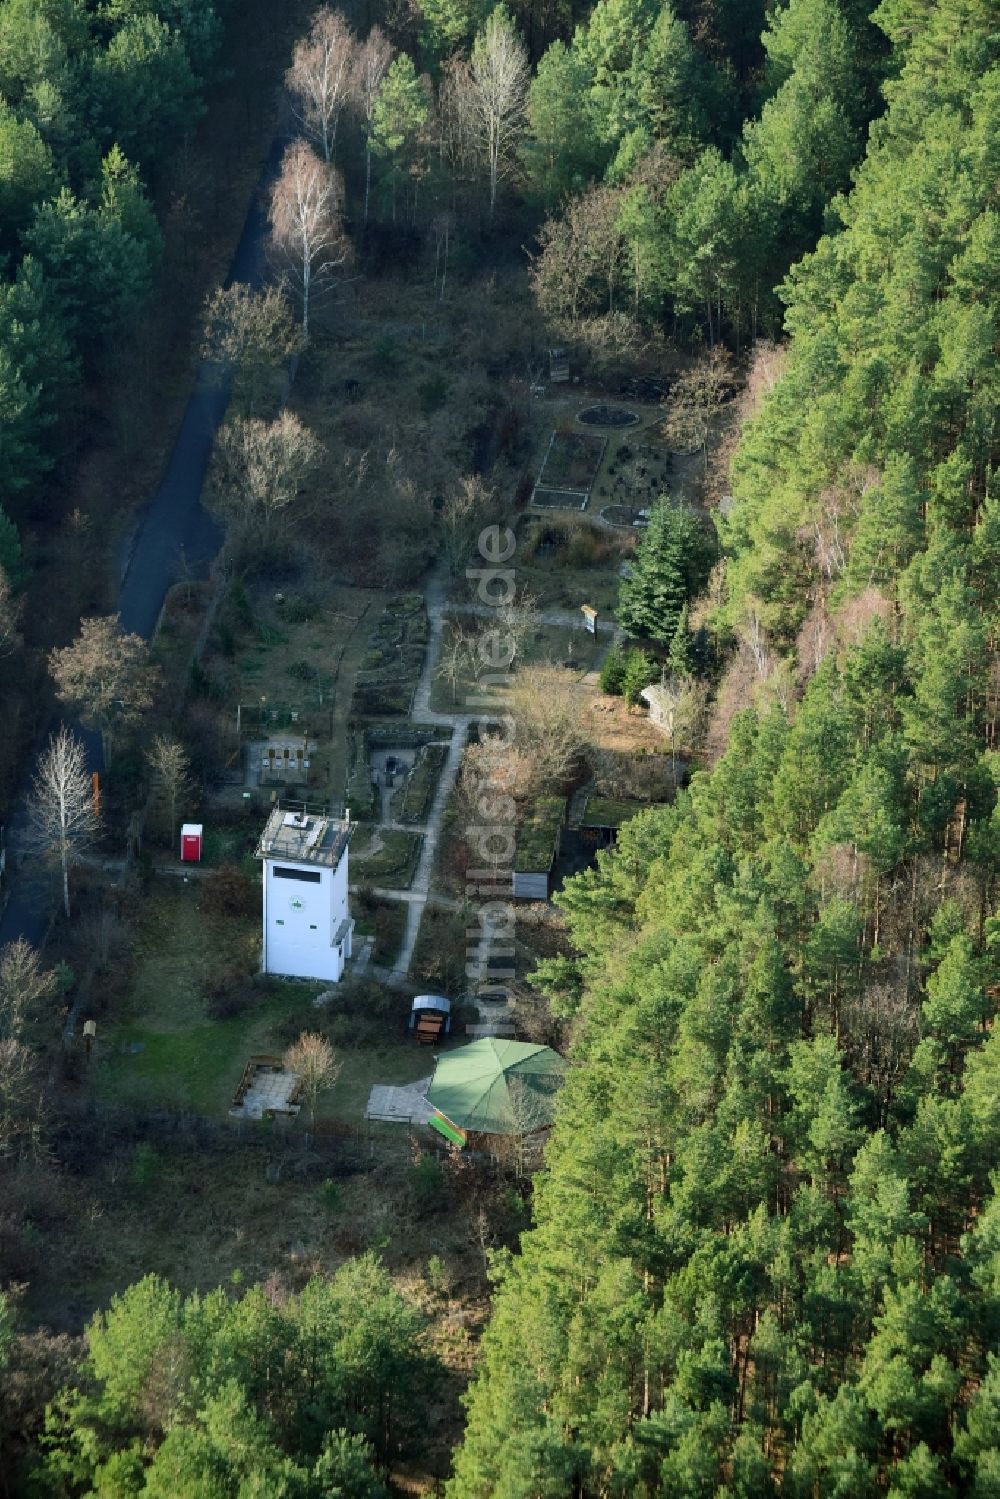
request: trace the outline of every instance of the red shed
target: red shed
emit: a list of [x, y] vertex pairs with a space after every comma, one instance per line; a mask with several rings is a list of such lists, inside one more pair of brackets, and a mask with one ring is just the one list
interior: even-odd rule
[[200, 862], [202, 855], [203, 824], [183, 824], [181, 830], [181, 862]]

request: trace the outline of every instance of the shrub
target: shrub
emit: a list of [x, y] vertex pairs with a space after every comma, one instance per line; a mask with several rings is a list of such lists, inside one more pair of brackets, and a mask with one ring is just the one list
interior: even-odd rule
[[235, 864], [227, 864], [203, 881], [202, 906], [210, 915], [228, 917], [251, 917], [258, 914], [260, 906], [260, 891], [257, 881], [251, 878]]
[[232, 1019], [248, 1010], [258, 999], [257, 993], [242, 977], [225, 973], [219, 973], [209, 977], [203, 984], [203, 1000], [206, 1013], [211, 1020], [218, 1021]]
[[439, 1296], [445, 1296], [449, 1290], [450, 1277], [445, 1264], [441, 1257], [433, 1253], [429, 1258], [427, 1264], [427, 1280], [433, 1292]]
[[329, 1213], [335, 1213], [340, 1205], [340, 1192], [335, 1182], [330, 1178], [326, 1178], [319, 1187], [318, 1196], [322, 1207]]
[[594, 566], [603, 562], [609, 550], [607, 540], [596, 532], [591, 526], [578, 525], [571, 528], [565, 555], [566, 565], [576, 568], [585, 568]]
[[398, 367], [401, 360], [401, 353], [397, 339], [392, 334], [382, 334], [376, 339], [373, 350], [373, 362], [378, 370], [385, 374], [392, 374]]
[[602, 691], [610, 695], [621, 695], [623, 691], [626, 669], [626, 656], [619, 645], [613, 645], [602, 666], [599, 679], [599, 684]]
[[440, 1208], [445, 1198], [445, 1174], [440, 1163], [435, 1157], [424, 1154], [409, 1169], [409, 1183], [415, 1211], [420, 1215], [430, 1214]]
[[325, 1034], [325, 1026], [318, 1023], [317, 1018], [320, 1012], [312, 1003], [311, 999], [304, 996], [298, 1001], [293, 1003], [287, 1012], [283, 1015], [274, 1028], [274, 1051], [282, 1051], [293, 1044], [303, 1032], [317, 1032]]
[[654, 682], [659, 674], [659, 668], [655, 660], [647, 653], [638, 649], [632, 649], [626, 656], [621, 690], [629, 706], [634, 706], [639, 700], [640, 693]]
[[448, 393], [448, 382], [445, 376], [439, 372], [418, 383], [417, 396], [422, 412], [426, 415], [430, 415], [442, 409], [446, 402]]
[[295, 596], [286, 601], [284, 608], [284, 617], [291, 623], [305, 623], [310, 621], [317, 615], [319, 607], [315, 598], [306, 592]]
[[148, 1142], [140, 1142], [136, 1147], [129, 1176], [130, 1185], [139, 1195], [145, 1195], [155, 1187], [162, 1173], [163, 1161], [156, 1149]]

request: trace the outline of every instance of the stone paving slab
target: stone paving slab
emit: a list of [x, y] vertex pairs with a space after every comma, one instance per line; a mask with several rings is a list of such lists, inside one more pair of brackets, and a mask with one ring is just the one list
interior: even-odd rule
[[429, 1076], [405, 1087], [373, 1084], [366, 1109], [366, 1118], [385, 1122], [400, 1123], [425, 1124], [434, 1112], [425, 1099], [431, 1080]]

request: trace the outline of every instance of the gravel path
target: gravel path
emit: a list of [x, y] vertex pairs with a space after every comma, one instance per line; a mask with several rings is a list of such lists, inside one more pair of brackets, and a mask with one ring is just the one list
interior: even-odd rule
[[[429, 578], [425, 594], [430, 630], [423, 669], [415, 691], [410, 722], [446, 727], [452, 732], [448, 753], [440, 775], [434, 799], [425, 824], [406, 829], [424, 834], [421, 854], [409, 889], [405, 891], [375, 890], [379, 897], [403, 902], [407, 909], [407, 920], [400, 949], [391, 972], [399, 979], [409, 974], [425, 909], [428, 904], [449, 905], [448, 900], [430, 897], [430, 887], [445, 813], [460, 767], [474, 715], [441, 713], [431, 709], [431, 693], [440, 656], [445, 618], [448, 612], [446, 574], [439, 568]], [[454, 901], [449, 908], [458, 909], [460, 902]]]

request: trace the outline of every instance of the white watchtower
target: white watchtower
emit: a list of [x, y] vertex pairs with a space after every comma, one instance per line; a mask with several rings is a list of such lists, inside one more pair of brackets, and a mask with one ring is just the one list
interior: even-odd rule
[[348, 817], [342, 819], [309, 810], [300, 804], [294, 811], [280, 805], [272, 811], [256, 851], [263, 864], [263, 971], [271, 974], [338, 982], [351, 954], [353, 924], [349, 912], [348, 875], [348, 846], [353, 829]]

